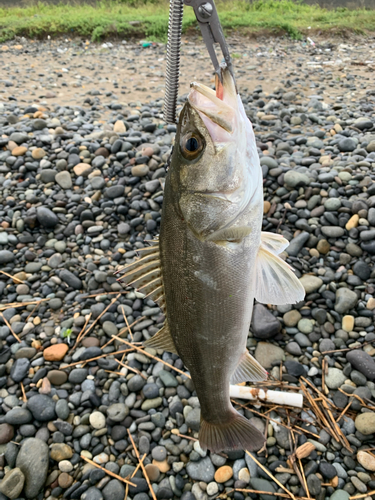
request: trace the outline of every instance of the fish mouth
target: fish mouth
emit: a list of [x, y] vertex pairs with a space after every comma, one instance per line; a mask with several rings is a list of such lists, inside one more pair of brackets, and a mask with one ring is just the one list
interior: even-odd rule
[[218, 135], [218, 130], [222, 131], [220, 136], [223, 140], [223, 131], [230, 135], [234, 132], [236, 121], [236, 117], [238, 113], [238, 99], [234, 79], [226, 66], [221, 68], [221, 82], [217, 74], [216, 76], [216, 91], [215, 91], [203, 84], [195, 82], [191, 83], [191, 90], [188, 99], [191, 106], [198, 111], [206, 126], [212, 138], [215, 139]]

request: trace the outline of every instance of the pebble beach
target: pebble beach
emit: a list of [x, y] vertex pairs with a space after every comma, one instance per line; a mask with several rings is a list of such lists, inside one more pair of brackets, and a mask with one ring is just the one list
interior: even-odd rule
[[[197, 439], [201, 412], [191, 379], [178, 355], [142, 348], [142, 342], [156, 334], [165, 319], [156, 303], [118, 281], [118, 271], [137, 257], [137, 251], [158, 235], [163, 201], [162, 182], [177, 127], [162, 120], [166, 45], [127, 40], [97, 44], [65, 38], [45, 41], [18, 39], [0, 47], [0, 499], [160, 500], [178, 498], [182, 500], [308, 498], [323, 500], [372, 499], [375, 490], [375, 38], [289, 40], [284, 38], [247, 39], [233, 36], [228, 38], [242, 100], [255, 132], [264, 182], [263, 230], [281, 234], [291, 243], [282, 256], [294, 269], [306, 292], [305, 301], [291, 306], [255, 305], [248, 341], [249, 352], [269, 371], [270, 379], [257, 387], [304, 394], [303, 409], [235, 399], [235, 407], [265, 434], [266, 444], [260, 452], [248, 454], [241, 450], [218, 455], [201, 450]], [[191, 37], [183, 40], [179, 108], [184, 102], [192, 80], [213, 86], [213, 73], [202, 41]]]

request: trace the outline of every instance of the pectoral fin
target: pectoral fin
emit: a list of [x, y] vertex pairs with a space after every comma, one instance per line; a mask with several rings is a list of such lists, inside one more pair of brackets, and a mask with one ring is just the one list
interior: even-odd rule
[[232, 376], [231, 381], [232, 384], [237, 384], [241, 382], [249, 381], [254, 382], [258, 382], [263, 381], [267, 379], [267, 373], [265, 369], [250, 355], [248, 351], [245, 351], [241, 358], [240, 362], [236, 370]]
[[167, 351], [176, 354], [178, 354], [172, 337], [169, 328], [168, 322], [166, 320], [164, 325], [152, 338], [145, 341], [144, 344], [147, 347], [151, 347], [155, 349], [160, 350]]
[[259, 249], [256, 262], [255, 291], [255, 298], [258, 302], [277, 305], [292, 304], [302, 301], [304, 299], [305, 293], [303, 286], [294, 274], [291, 267], [279, 257], [267, 249], [262, 243]]
[[289, 246], [289, 241], [281, 235], [274, 233], [265, 232], [261, 232], [261, 243], [263, 247], [276, 255], [278, 255]]

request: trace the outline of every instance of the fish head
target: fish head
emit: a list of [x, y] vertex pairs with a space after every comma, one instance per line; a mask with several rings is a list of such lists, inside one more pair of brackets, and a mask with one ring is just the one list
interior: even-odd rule
[[[247, 117], [241, 100], [236, 89], [233, 77], [227, 68], [223, 68], [221, 81], [217, 77], [216, 92], [202, 84], [192, 83], [189, 97], [180, 115], [179, 122], [171, 164], [170, 178], [182, 218], [198, 239], [215, 241], [234, 234], [243, 234], [232, 230], [239, 225], [243, 228], [245, 216], [256, 193], [262, 194], [262, 177], [253, 129]], [[258, 195], [257, 203], [263, 205]]]

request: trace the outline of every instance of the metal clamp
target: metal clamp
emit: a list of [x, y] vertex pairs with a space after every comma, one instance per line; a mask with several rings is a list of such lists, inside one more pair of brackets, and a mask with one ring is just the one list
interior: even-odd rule
[[228, 46], [225, 39], [219, 19], [214, 1], [212, 0], [184, 0], [184, 4], [193, 7], [195, 14], [201, 30], [204, 41], [209, 53], [212, 62], [214, 66], [215, 71], [221, 80], [220, 64], [217, 58], [214, 45], [216, 42], [220, 45], [226, 65], [234, 79], [234, 77], [231, 58], [229, 52]]

